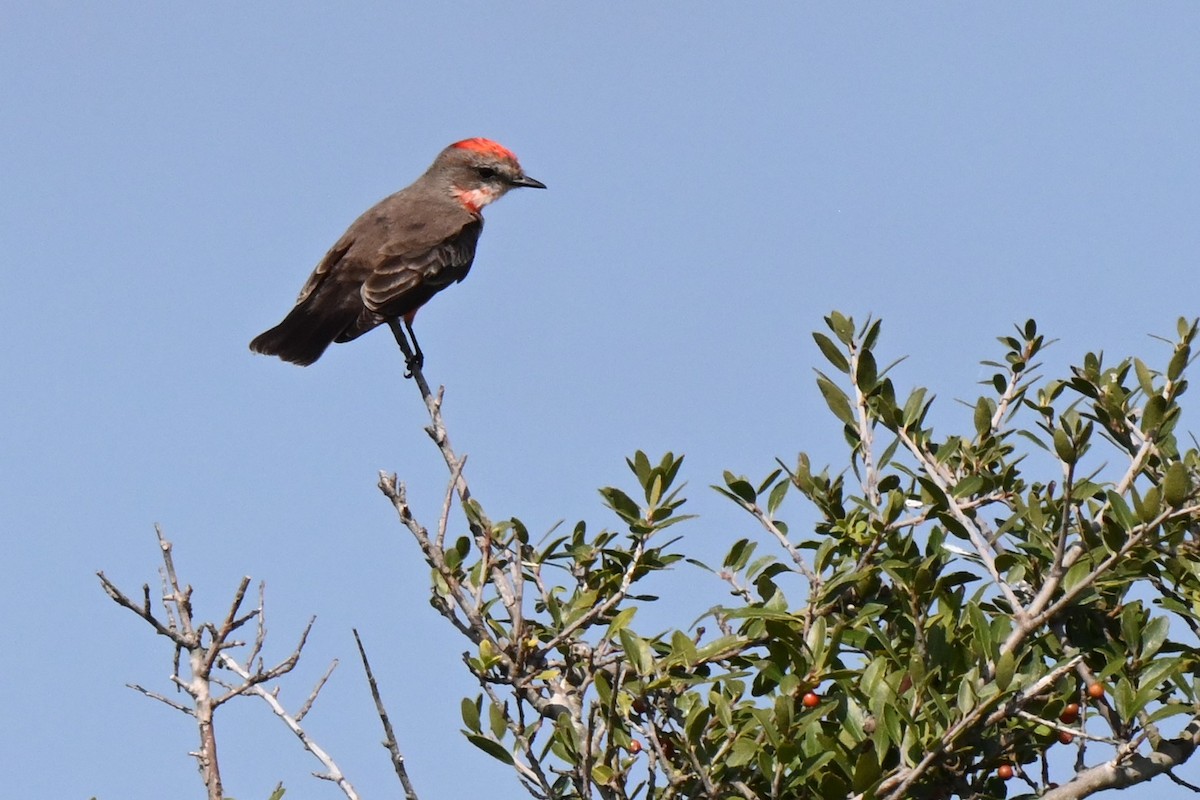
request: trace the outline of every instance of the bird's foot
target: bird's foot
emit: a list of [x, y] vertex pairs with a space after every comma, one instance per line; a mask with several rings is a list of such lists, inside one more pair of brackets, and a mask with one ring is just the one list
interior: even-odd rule
[[415, 371], [419, 371], [422, 369], [424, 359], [423, 354], [418, 352], [410, 358], [406, 359], [406, 372], [404, 377], [409, 379], [413, 378]]

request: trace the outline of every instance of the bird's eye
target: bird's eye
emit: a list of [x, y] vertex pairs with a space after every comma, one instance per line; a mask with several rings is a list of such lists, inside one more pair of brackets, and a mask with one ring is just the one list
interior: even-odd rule
[[496, 170], [488, 167], [479, 167], [477, 170], [478, 175], [485, 180], [489, 180], [497, 176]]

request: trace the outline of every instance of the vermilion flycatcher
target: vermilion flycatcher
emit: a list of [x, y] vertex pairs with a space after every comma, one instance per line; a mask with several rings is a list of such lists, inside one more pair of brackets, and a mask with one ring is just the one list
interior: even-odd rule
[[416, 311], [438, 291], [467, 277], [483, 225], [481, 209], [515, 187], [546, 188], [544, 184], [525, 175], [513, 153], [493, 140], [474, 138], [448, 145], [415, 183], [384, 199], [360, 216], [321, 260], [301, 291], [295, 306], [280, 324], [258, 336], [250, 344], [251, 350], [305, 366], [315, 362], [332, 342], [348, 342], [383, 323], [403, 319], [414, 344], [414, 358], [409, 368], [421, 366], [422, 354], [411, 327]]

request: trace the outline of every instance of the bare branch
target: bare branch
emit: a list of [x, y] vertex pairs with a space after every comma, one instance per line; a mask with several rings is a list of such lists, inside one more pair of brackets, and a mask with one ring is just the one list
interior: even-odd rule
[[[273, 693], [261, 685], [291, 671], [297, 664], [315, 620], [311, 618], [292, 654], [269, 670], [260, 663], [256, 670], [252, 667], [264, 644], [264, 586], [260, 583], [258, 607], [249, 612], [240, 613], [251, 578], [242, 578], [220, 623], [197, 622], [193, 615], [191, 587], [181, 584], [173, 558], [172, 545], [156, 525], [156, 533], [163, 562], [160, 572], [162, 583], [162, 602], [168, 622], [164, 624], [153, 612], [148, 585], [144, 585], [142, 603], [136, 603], [119, 589], [101, 572], [97, 574], [106, 593], [115, 602], [131, 611], [173, 642], [173, 668], [170, 680], [192, 699], [191, 707], [135, 684], [129, 684], [133, 689], [196, 719], [201, 746], [192, 754], [197, 760], [210, 800], [221, 800], [224, 796], [217, 756], [217, 740], [214, 715], [217, 708], [232, 698], [245, 694], [258, 694], [285, 720], [310, 751], [327, 765], [329, 772], [318, 776], [338, 783], [352, 800], [357, 797], [332, 760], [299, 729], [299, 720], [287, 716]], [[258, 621], [256, 638], [246, 666], [242, 667], [228, 651], [245, 644], [231, 638], [237, 630], [256, 617]], [[220, 668], [228, 669], [243, 679], [237, 684], [231, 684], [213, 673]], [[328, 676], [327, 672], [304, 705], [301, 715], [308, 710]], [[181, 676], [180, 667], [185, 655], [189, 674]], [[226, 690], [219, 696], [214, 695], [213, 686]]]
[[1081, 729], [1055, 721], [1046, 719], [1029, 712], [1020, 709], [1015, 712], [1017, 716], [1076, 737], [1113, 745], [1120, 745], [1119, 741], [1112, 737], [1107, 737], [1090, 734]]
[[[263, 669], [261, 663], [258, 669], [253, 672], [239, 665], [239, 670], [234, 670], [239, 676], [246, 675], [244, 683], [231, 689], [213, 702], [218, 706], [240, 695], [247, 693], [253, 687], [271, 681], [288, 673], [294, 669], [300, 658], [308, 636], [315, 622], [316, 616], [310, 618], [302, 633], [299, 641], [288, 657], [269, 669]], [[214, 643], [213, 650], [218, 649], [218, 643]], [[222, 645], [221, 650], [225, 649]]]
[[[399, 749], [393, 729], [381, 696], [361, 639], [357, 630], [352, 630], [359, 651], [374, 702], [385, 732], [385, 739], [383, 744], [390, 754], [393, 766], [403, 787], [407, 800], [419, 800], [408, 776], [404, 758]], [[419, 375], [419, 369], [414, 369], [414, 374]]]
[[126, 684], [126, 686], [150, 698], [161, 702], [172, 708], [189, 716], [195, 716], [195, 710], [190, 708], [168, 698], [156, 692], [147, 689], [137, 684]]
[[149, 586], [144, 584], [145, 594], [148, 600], [141, 605], [135, 604], [131, 599], [117, 588], [106, 576], [102, 570], [96, 573], [100, 580], [103, 588], [110, 598], [123, 607], [127, 608], [152, 626], [158, 634], [169, 638], [173, 641], [182, 644], [176, 631], [162, 624], [154, 615], [148, 603]]
[[340, 660], [334, 659], [326, 671], [314, 687], [296, 715], [295, 719], [297, 723], [301, 722], [315, 702], [320, 692], [338, 665]]
[[1024, 623], [1028, 617], [1025, 608], [1006, 581], [1004, 581], [997, 568], [988, 536], [974, 517], [968, 515], [953, 494], [953, 476], [912, 439], [903, 427], [899, 427], [896, 434], [942, 492], [945, 497], [951, 514], [967, 533], [982, 562], [992, 579], [1008, 602], [1018, 622]]
[[1041, 800], [1078, 800], [1103, 790], [1126, 788], [1149, 780], [1161, 774], [1166, 774], [1190, 758], [1200, 744], [1200, 722], [1194, 719], [1177, 738], [1165, 740], [1148, 755], [1130, 754], [1123, 760], [1121, 755], [1109, 762], [1081, 771], [1070, 781], [1043, 794]]
[[857, 377], [862, 352], [856, 345], [852, 347], [849, 372], [854, 392], [857, 432], [859, 443], [856, 449], [863, 463], [862, 485], [865, 496], [874, 510], [881, 506], [881, 499], [878, 487], [879, 477], [874, 451], [874, 426], [868, 404], [868, 398], [863, 392]]
[[254, 681], [257, 676], [250, 675], [234, 658], [222, 652], [219, 657], [222, 666], [237, 674], [245, 681], [244, 691], [259, 696], [299, 739], [303, 745], [325, 768], [326, 772], [322, 774], [314, 773], [316, 777], [331, 781], [339, 787], [349, 800], [359, 800], [359, 796], [334, 761], [307, 733], [300, 725], [298, 720], [288, 714], [276, 697]]

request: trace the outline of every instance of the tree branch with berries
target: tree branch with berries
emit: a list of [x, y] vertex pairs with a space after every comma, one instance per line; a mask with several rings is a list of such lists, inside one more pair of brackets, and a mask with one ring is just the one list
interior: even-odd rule
[[[817, 373], [817, 386], [849, 446], [844, 467], [816, 469], [804, 453], [756, 481], [727, 472], [717, 490], [747, 512], [757, 530], [733, 542], [715, 577], [728, 583], [731, 601], [690, 628], [638, 633], [639, 582], [681, 561], [687, 548], [665, 531], [682, 519], [678, 456], [630, 458], [636, 491], [600, 490], [616, 520], [594, 532], [584, 523], [535, 543], [519, 519], [491, 522], [464, 489], [463, 462], [450, 450], [438, 396], [422, 389], [451, 478], [435, 534], [415, 519], [400, 481], [384, 474], [380, 484], [433, 570], [431, 603], [473, 646], [462, 658], [481, 688], [461, 705], [466, 736], [490, 756], [509, 764], [533, 797], [1005, 797], [1010, 779], [1053, 798], [1079, 798], [1168, 775], [1194, 753], [1199, 720], [1193, 684], [1200, 581], [1192, 567], [1200, 515], [1195, 479], [1200, 453], [1181, 449], [1176, 433], [1197, 324], [1181, 319], [1161, 370], [1132, 357], [1110, 365], [1093, 353], [1061, 379], [1042, 379], [1038, 360], [1047, 343], [1032, 320], [999, 340], [1004, 350], [982, 395], [969, 403], [971, 426], [966, 432], [938, 433], [933, 398], [921, 387], [897, 396], [896, 364], [878, 366], [879, 320], [859, 324], [835, 311], [815, 340], [829, 367]], [[816, 524], [793, 530], [783, 509], [798, 500], [816, 510]], [[452, 496], [457, 490], [466, 512], [469, 534], [450, 538]]]

